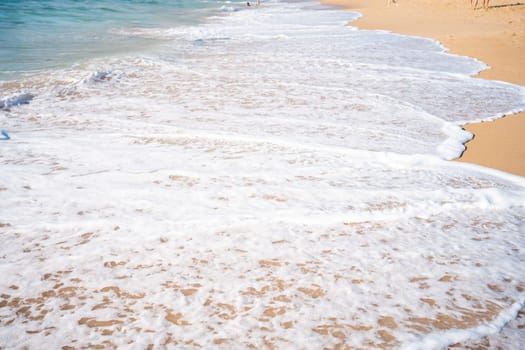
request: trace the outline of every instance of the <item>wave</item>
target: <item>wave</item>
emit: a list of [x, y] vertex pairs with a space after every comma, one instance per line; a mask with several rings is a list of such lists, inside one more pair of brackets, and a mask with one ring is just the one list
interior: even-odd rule
[[[15, 84], [2, 83], [3, 104], [10, 112], [0, 114], [3, 130], [16, 133], [16, 142], [1, 143], [0, 227], [7, 244], [0, 246], [3, 302], [0, 347], [38, 346], [96, 346], [97, 339], [110, 340], [117, 347], [164, 342], [191, 346], [237, 348], [262, 347], [318, 349], [339, 346], [397, 348], [427, 344], [438, 347], [454, 341], [486, 335], [511, 319], [525, 294], [524, 178], [479, 166], [445, 161], [462, 152], [462, 142], [472, 136], [460, 128], [464, 120], [485, 119], [525, 108], [524, 87], [470, 77], [485, 64], [469, 58], [447, 54], [440, 44], [431, 40], [356, 29], [345, 25], [357, 15], [296, 2], [266, 4], [258, 10], [228, 12], [198, 25], [131, 29], [126, 34], [162, 38], [162, 44], [140, 55], [117, 54], [83, 62], [66, 69], [41, 72]], [[89, 327], [94, 337], [79, 340], [71, 330], [87, 331]]]
[[30, 93], [20, 93], [20, 94], [12, 96], [2, 99], [0, 99], [0, 110], [4, 110], [8, 111], [13, 107], [28, 104], [34, 99], [35, 95], [34, 95]]

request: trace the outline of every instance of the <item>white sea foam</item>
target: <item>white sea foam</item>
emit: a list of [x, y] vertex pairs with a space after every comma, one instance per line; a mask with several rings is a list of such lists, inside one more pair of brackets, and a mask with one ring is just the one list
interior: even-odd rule
[[15, 95], [1, 99], [0, 100], [0, 110], [8, 110], [12, 107], [13, 107], [29, 103], [34, 97], [34, 95], [30, 93], [19, 93]]
[[344, 24], [358, 15], [333, 9], [322, 10], [307, 3], [264, 3], [261, 9], [231, 12], [199, 26], [149, 30], [146, 35], [166, 39], [162, 47], [148, 56], [103, 58], [60, 71], [46, 72], [20, 82], [4, 82], [0, 87], [4, 102], [22, 92], [34, 96], [29, 104], [11, 103], [9, 110], [0, 111], [0, 125], [12, 138], [1, 143], [0, 228], [2, 243], [0, 250], [0, 347], [58, 348], [101, 345], [128, 348], [162, 347], [243, 349], [251, 346], [308, 349], [339, 346], [440, 348], [455, 342], [487, 335], [514, 317], [525, 297], [525, 179], [475, 165], [447, 162], [462, 153], [462, 143], [472, 136], [459, 127], [465, 121], [491, 118], [525, 108], [524, 87], [469, 77], [487, 66], [477, 60], [447, 54], [442, 46], [431, 40], [349, 28]]
[[454, 329], [425, 336], [416, 343], [407, 345], [404, 349], [411, 350], [437, 348], [444, 348], [451, 344], [459, 343], [467, 341], [473, 338], [482, 338], [502, 331], [504, 326], [509, 322], [517, 317], [519, 311], [525, 308], [525, 302], [516, 302], [507, 310], [505, 310], [491, 322], [487, 324], [482, 324], [470, 329]]

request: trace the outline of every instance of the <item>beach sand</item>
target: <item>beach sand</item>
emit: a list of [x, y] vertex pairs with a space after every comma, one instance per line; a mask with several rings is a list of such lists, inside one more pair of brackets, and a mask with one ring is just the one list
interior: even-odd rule
[[[163, 348], [311, 348], [398, 348], [415, 337], [468, 328], [491, 322], [512, 304], [508, 296], [525, 291], [523, 277], [513, 271], [503, 274], [505, 265], [492, 262], [508, 255], [508, 266], [519, 258], [520, 244], [512, 244], [517, 213], [504, 209], [502, 215], [491, 215], [492, 204], [478, 211], [477, 203], [485, 203], [486, 196], [523, 208], [505, 194], [523, 193], [519, 185], [471, 171], [455, 176], [454, 171], [433, 172], [434, 164], [422, 164], [411, 171], [412, 162], [405, 166], [376, 166], [365, 157], [349, 157], [339, 150], [315, 153], [312, 147], [283, 143], [276, 137], [247, 142], [237, 118], [230, 126], [241, 131], [229, 140], [217, 126], [227, 117], [222, 111], [207, 115], [208, 107], [219, 107], [229, 86], [234, 97], [225, 107], [228, 113], [245, 101], [246, 80], [228, 76], [236, 65], [221, 66], [230, 56], [210, 68], [205, 64], [172, 69], [148, 60], [136, 70], [121, 73], [137, 75], [111, 86], [112, 80], [74, 85], [48, 114], [52, 121], [41, 121], [40, 109], [19, 114], [34, 131], [26, 131], [25, 141], [8, 143], [14, 152], [3, 152], [2, 162], [10, 168], [0, 189], [4, 199], [0, 226], [5, 243], [0, 255], [6, 272], [0, 290], [0, 330], [6, 343], [30, 344], [27, 348], [116, 348], [120, 347]], [[271, 80], [260, 101], [277, 96], [274, 106], [285, 103]], [[405, 176], [412, 181], [417, 176], [424, 189], [413, 195], [403, 186]], [[403, 4], [388, 9], [383, 1], [366, 0], [376, 11], [401, 11]], [[523, 312], [506, 331], [513, 337], [525, 324]], [[461, 347], [481, 348], [494, 341], [489, 336]], [[216, 95], [201, 104], [190, 104], [192, 97]], [[241, 77], [253, 77], [252, 64], [244, 66]], [[217, 45], [213, 59], [225, 54], [223, 45]], [[267, 105], [258, 118], [273, 117]], [[156, 86], [160, 74], [165, 74], [166, 84]], [[202, 91], [199, 95], [183, 95], [192, 88]], [[46, 134], [55, 124], [59, 136]], [[272, 56], [273, 44], [260, 53]], [[162, 96], [168, 109], [157, 108]], [[135, 96], [150, 89], [148, 99]], [[115, 96], [117, 104], [104, 105]], [[232, 55], [233, 59], [245, 60], [245, 56]], [[133, 104], [144, 104], [144, 108], [133, 109]], [[492, 275], [474, 276], [484, 271]], [[117, 72], [109, 78], [119, 80]]]
[[[525, 85], [525, 23], [525, 4], [509, 0], [492, 0], [488, 11], [481, 9], [473, 10], [468, 0], [461, 1], [399, 0], [394, 4], [388, 5], [386, 0], [323, 0], [322, 3], [343, 6], [349, 9], [362, 13], [364, 17], [350, 24], [363, 29], [374, 29], [387, 30], [402, 34], [422, 36], [437, 39], [453, 53], [478, 58], [492, 68], [479, 73], [478, 77], [484, 79], [499, 80], [521, 85]], [[467, 149], [458, 161], [473, 163], [525, 176], [525, 143], [522, 139], [525, 132], [525, 113], [520, 113], [492, 121], [465, 125], [464, 128], [476, 136], [466, 144]]]

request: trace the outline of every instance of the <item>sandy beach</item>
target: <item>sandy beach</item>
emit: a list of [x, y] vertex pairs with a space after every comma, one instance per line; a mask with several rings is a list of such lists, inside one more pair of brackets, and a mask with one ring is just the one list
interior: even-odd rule
[[[402, 34], [422, 36], [437, 39], [454, 54], [465, 55], [479, 59], [491, 67], [477, 76], [482, 79], [499, 80], [521, 85], [525, 85], [525, 8], [525, 4], [506, 0], [492, 0], [488, 12], [482, 9], [472, 10], [469, 1], [432, 1], [426, 0], [408, 1], [400, 0], [389, 5], [383, 0], [322, 0], [326, 4], [339, 5], [362, 13], [363, 17], [351, 24], [363, 29], [372, 29], [387, 30]], [[525, 176], [525, 144], [522, 140], [522, 136], [525, 131], [525, 113], [519, 113], [492, 121], [465, 125], [464, 128], [476, 136], [466, 144], [467, 149], [458, 161], [478, 164]]]
[[[449, 161], [458, 156], [471, 135], [460, 126], [525, 107], [523, 86], [472, 77], [486, 66], [472, 57], [446, 54], [436, 40], [346, 26], [377, 20], [408, 14], [397, 23], [409, 26], [424, 3], [386, 7], [386, 1], [361, 3], [365, 19], [357, 21], [359, 13], [308, 1], [265, 1], [260, 7], [203, 0], [153, 1], [101, 0], [91, 7], [74, 0], [49, 0], [38, 2], [7, 2], [0, 38], [9, 43], [10, 61], [0, 68], [0, 158], [2, 169], [0, 189], [0, 349], [446, 349], [520, 349], [525, 342], [525, 177], [471, 164]], [[485, 27], [493, 14], [521, 11], [519, 5], [472, 12], [467, 3], [447, 6], [454, 16], [436, 10], [434, 31], [444, 27], [456, 37], [463, 31], [445, 22], [455, 18], [458, 28]], [[76, 54], [80, 42], [77, 36], [65, 41], [62, 33], [76, 33], [85, 43], [82, 60], [59, 60], [60, 67], [49, 66], [46, 55]], [[129, 42], [131, 51], [116, 52], [113, 42]], [[17, 73], [14, 80], [2, 81], [1, 72]], [[29, 75], [24, 69], [33, 64], [44, 69]], [[495, 55], [502, 59], [515, 59], [511, 53]], [[14, 62], [25, 54], [27, 65]], [[477, 53], [457, 52], [486, 60]], [[485, 70], [483, 78], [499, 71]], [[36, 43], [41, 33], [47, 41]]]

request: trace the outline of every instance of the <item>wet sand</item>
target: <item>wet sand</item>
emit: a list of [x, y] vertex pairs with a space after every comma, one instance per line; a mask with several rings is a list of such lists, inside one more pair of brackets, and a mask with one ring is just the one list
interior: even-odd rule
[[[467, 0], [459, 2], [449, 0], [443, 1], [418, 0], [414, 1], [400, 0], [389, 5], [386, 0], [322, 0], [322, 3], [342, 6], [362, 13], [364, 17], [350, 24], [363, 29], [376, 29], [387, 30], [402, 34], [423, 36], [436, 39], [449, 49], [451, 53], [473, 57], [481, 60], [492, 68], [478, 74], [478, 78], [504, 81], [525, 86], [525, 9], [525, 3], [516, 2], [511, 0], [492, 0], [487, 11], [481, 9], [473, 10]], [[474, 134], [474, 139], [466, 144], [467, 149], [458, 160], [494, 168], [520, 175], [525, 177], [525, 143], [523, 139], [525, 132], [525, 112], [492, 121], [465, 125], [465, 129]]]

